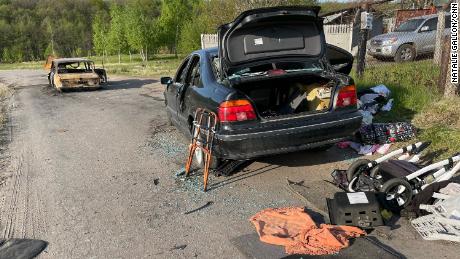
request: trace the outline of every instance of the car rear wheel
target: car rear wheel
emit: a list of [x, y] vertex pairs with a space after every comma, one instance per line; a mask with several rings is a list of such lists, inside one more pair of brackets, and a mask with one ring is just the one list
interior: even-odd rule
[[396, 53], [395, 60], [397, 62], [402, 62], [413, 61], [415, 58], [415, 50], [413, 46], [409, 44], [402, 44], [398, 49]]

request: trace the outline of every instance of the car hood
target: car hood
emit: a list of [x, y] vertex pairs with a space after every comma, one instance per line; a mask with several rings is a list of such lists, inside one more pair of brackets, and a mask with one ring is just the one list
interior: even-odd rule
[[220, 69], [223, 77], [240, 68], [250, 66], [251, 63], [256, 63], [265, 62], [270, 63], [277, 59], [296, 58], [320, 58], [324, 55], [326, 46], [323, 30], [323, 19], [317, 16], [321, 7], [275, 7], [250, 10], [242, 13], [231, 23], [220, 26], [218, 30], [219, 44]]
[[378, 35], [372, 38], [371, 40], [384, 40], [389, 39], [395, 37], [399, 37], [404, 36], [408, 34], [412, 33], [414, 32], [391, 32], [389, 33]]

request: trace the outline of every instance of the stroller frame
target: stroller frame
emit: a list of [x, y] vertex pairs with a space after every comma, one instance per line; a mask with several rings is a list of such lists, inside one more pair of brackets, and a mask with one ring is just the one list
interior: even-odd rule
[[[413, 196], [433, 183], [451, 179], [460, 169], [460, 154], [457, 154], [449, 158], [427, 166], [420, 169], [402, 178], [393, 178], [387, 181], [380, 187], [380, 191], [385, 194], [385, 198], [384, 203], [390, 210], [397, 211], [407, 206], [410, 202]], [[378, 177], [375, 173], [372, 177]]]
[[[432, 143], [428, 142], [417, 142], [417, 143], [407, 146], [391, 152], [373, 161], [366, 159], [361, 159], [354, 161], [347, 171], [348, 186], [347, 191], [351, 192], [360, 191], [360, 186], [353, 185], [363, 180], [365, 181], [365, 184], [373, 186], [373, 180], [372, 172], [376, 172], [375, 171], [378, 165], [396, 156], [406, 154], [404, 158], [399, 160], [407, 160], [411, 162], [417, 162], [419, 159], [419, 154], [428, 147]], [[376, 190], [371, 188], [365, 191], [374, 191]], [[364, 175], [366, 179], [362, 179]], [[409, 157], [412, 155], [412, 158]]]
[[382, 177], [379, 173], [379, 164], [393, 157], [401, 154], [408, 153], [409, 155], [403, 156], [404, 160], [411, 162], [417, 162], [419, 159], [419, 154], [430, 145], [430, 142], [419, 142], [414, 144], [392, 152], [374, 161], [364, 160], [358, 160], [350, 166], [347, 172], [347, 177], [349, 181], [348, 191], [352, 192], [359, 191], [364, 191], [360, 187], [359, 183], [363, 183], [372, 191], [377, 191], [384, 194], [384, 206], [393, 211], [398, 211], [408, 205], [412, 199], [412, 196], [433, 183], [451, 179], [460, 169], [460, 153], [449, 158], [424, 167], [414, 172], [403, 177], [396, 177], [384, 182]]

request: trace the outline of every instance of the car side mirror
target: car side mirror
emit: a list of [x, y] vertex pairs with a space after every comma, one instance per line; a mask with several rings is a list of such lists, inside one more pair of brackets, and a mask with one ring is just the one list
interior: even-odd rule
[[421, 26], [420, 32], [424, 32], [429, 31], [429, 26], [423, 26], [422, 28]]
[[161, 84], [166, 85], [168, 85], [172, 83], [173, 82], [171, 77], [161, 77]]

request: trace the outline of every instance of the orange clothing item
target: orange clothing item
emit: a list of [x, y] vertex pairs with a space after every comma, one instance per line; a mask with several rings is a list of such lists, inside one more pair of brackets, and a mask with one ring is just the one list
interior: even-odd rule
[[291, 254], [299, 254], [320, 255], [336, 253], [341, 249], [349, 246], [348, 239], [367, 234], [364, 231], [356, 227], [346, 226], [338, 226], [322, 224], [318, 227], [311, 217], [305, 212], [303, 208], [297, 208], [280, 208], [276, 209], [272, 208], [266, 209], [253, 216], [250, 220], [254, 225], [259, 235], [261, 241], [271, 244], [285, 246], [286, 253]]

